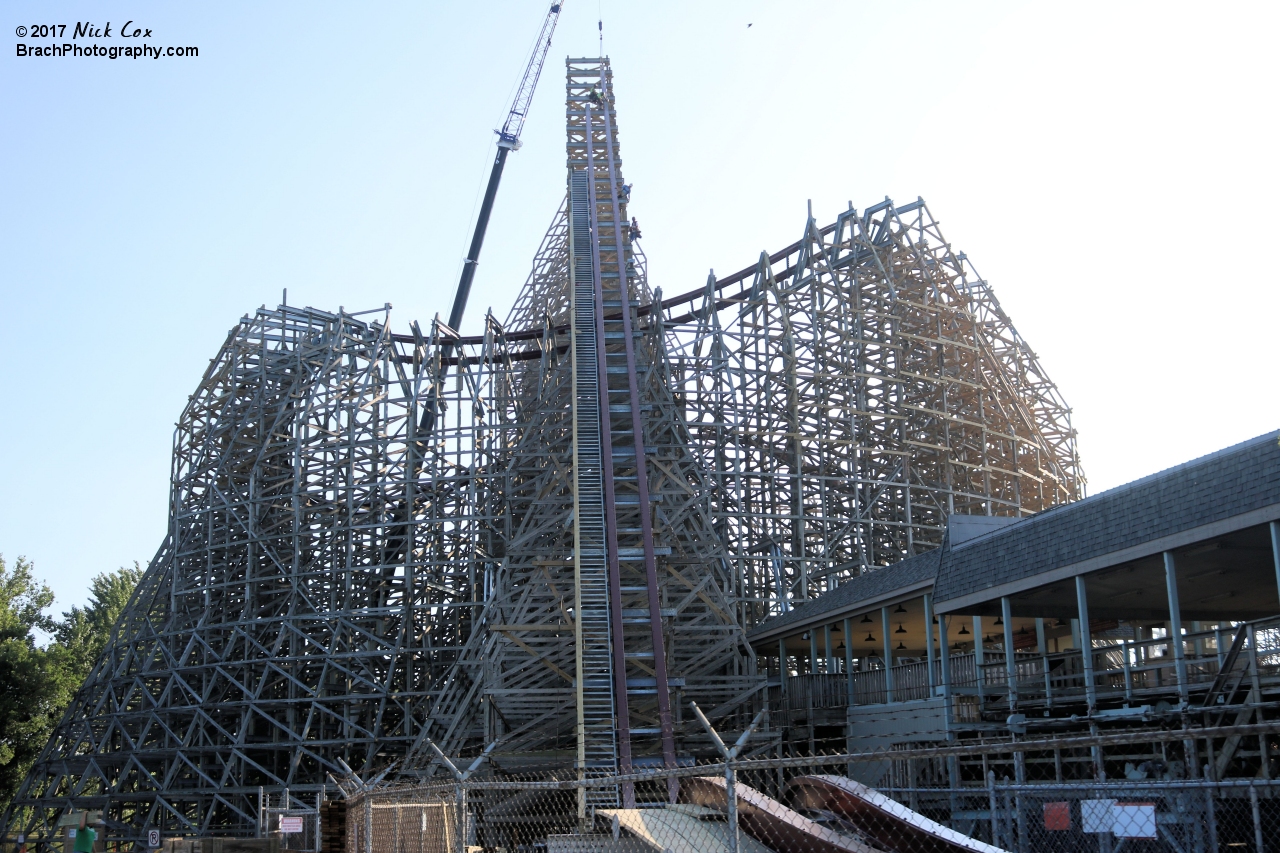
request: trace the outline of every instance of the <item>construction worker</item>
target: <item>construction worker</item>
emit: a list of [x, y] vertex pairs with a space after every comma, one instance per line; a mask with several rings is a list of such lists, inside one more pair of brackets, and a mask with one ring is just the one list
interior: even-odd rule
[[97, 834], [93, 828], [88, 825], [87, 814], [82, 814], [80, 822], [81, 824], [77, 831], [74, 841], [73, 849], [74, 853], [94, 853], [94, 843], [97, 838]]
[[603, 107], [603, 100], [597, 88], [593, 85], [589, 94], [589, 99], [596, 107]]
[[623, 202], [629, 202], [629, 198], [632, 185], [630, 184], [624, 184], [619, 192], [619, 199]]
[[630, 238], [633, 240], [638, 240], [642, 236], [636, 218], [633, 216], [631, 220], [629, 231]]

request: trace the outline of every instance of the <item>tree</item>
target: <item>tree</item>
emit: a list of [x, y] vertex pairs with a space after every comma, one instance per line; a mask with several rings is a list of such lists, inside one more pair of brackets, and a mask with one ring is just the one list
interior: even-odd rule
[[16, 792], [28, 770], [43, 748], [76, 687], [74, 677], [67, 670], [63, 654], [37, 646], [36, 631], [55, 632], [57, 623], [45, 612], [53, 602], [52, 590], [34, 578], [31, 564], [20, 556], [10, 569], [0, 556], [0, 802], [6, 805]]
[[57, 642], [67, 651], [78, 674], [77, 682], [85, 679], [103, 651], [112, 631], [144, 571], [136, 561], [132, 568], [123, 567], [113, 572], [98, 574], [90, 584], [90, 600], [85, 608], [74, 606], [63, 614], [63, 620], [57, 624], [54, 633]]
[[[0, 810], [6, 807], [51, 736], [72, 698], [99, 658], [144, 569], [136, 565], [96, 576], [91, 583], [89, 603], [84, 607], [73, 606], [59, 622], [45, 612], [55, 600], [50, 589], [34, 577], [32, 564], [20, 556], [10, 570], [0, 555]], [[42, 648], [37, 642], [36, 631], [52, 636], [52, 641]]]

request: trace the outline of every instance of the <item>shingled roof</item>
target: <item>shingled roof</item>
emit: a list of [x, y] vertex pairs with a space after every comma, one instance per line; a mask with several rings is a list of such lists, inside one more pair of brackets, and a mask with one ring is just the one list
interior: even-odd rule
[[844, 582], [833, 591], [765, 620], [748, 635], [753, 643], [833, 621], [906, 596], [932, 591], [936, 611], [950, 612], [1018, 590], [1110, 566], [1209, 537], [1280, 519], [1280, 431], [1276, 431], [1070, 504], [1059, 506], [981, 535], [962, 544], [924, 553]]
[[1280, 518], [1280, 431], [1270, 433], [1093, 496], [1040, 513], [945, 552], [934, 589], [934, 605], [941, 612], [966, 606], [1018, 587], [1028, 587], [1052, 580], [1048, 575], [1068, 577], [1188, 544], [1192, 541]]
[[940, 551], [935, 550], [912, 557], [890, 566], [869, 571], [842, 583], [835, 589], [817, 598], [795, 605], [788, 611], [765, 620], [748, 635], [751, 642], [767, 639], [780, 633], [788, 634], [823, 616], [822, 623], [842, 618], [855, 610], [861, 612], [886, 600], [892, 601], [895, 597], [927, 590], [933, 583], [938, 570]]

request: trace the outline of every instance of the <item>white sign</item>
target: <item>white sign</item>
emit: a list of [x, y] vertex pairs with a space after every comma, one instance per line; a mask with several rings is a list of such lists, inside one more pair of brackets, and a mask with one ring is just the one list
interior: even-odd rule
[[73, 827], [68, 829], [67, 836], [70, 839], [75, 839], [77, 835], [77, 828]]
[[1114, 824], [1113, 809], [1117, 800], [1111, 799], [1081, 800], [1082, 831], [1086, 833], [1111, 833]]
[[281, 833], [300, 833], [304, 831], [304, 818], [300, 816], [281, 816], [279, 820], [279, 829]]
[[1113, 835], [1122, 838], [1136, 838], [1153, 839], [1157, 838], [1156, 808], [1153, 803], [1117, 803], [1113, 808]]
[[149, 829], [147, 835], [147, 846], [151, 848], [158, 848], [160, 845], [160, 831], [157, 829]]

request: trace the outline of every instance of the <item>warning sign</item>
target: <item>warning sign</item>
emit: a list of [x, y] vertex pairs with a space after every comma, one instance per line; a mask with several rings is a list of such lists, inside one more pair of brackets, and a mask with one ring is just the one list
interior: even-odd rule
[[301, 833], [304, 829], [304, 818], [300, 816], [281, 816], [279, 820], [279, 829], [281, 833]]

